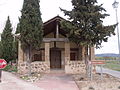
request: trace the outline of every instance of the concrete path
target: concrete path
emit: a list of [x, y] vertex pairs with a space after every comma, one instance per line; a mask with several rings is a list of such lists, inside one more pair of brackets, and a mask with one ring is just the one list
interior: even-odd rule
[[37, 86], [32, 84], [28, 82], [26, 82], [18, 78], [14, 75], [8, 72], [6, 72], [2, 71], [2, 82], [0, 84], [0, 90], [45, 90], [40, 88], [41, 87], [37, 87]]
[[[120, 78], [120, 72], [119, 71], [115, 71], [110, 69], [104, 68], [102, 68], [103, 73], [106, 73], [118, 78]], [[96, 67], [96, 71], [100, 73], [101, 72], [101, 68], [100, 67]]]
[[67, 75], [63, 73], [55, 73], [57, 74], [53, 73], [47, 74], [42, 77], [41, 80], [33, 83], [28, 82], [24, 81], [12, 74], [11, 73], [2, 71], [2, 82], [0, 84], [0, 90], [79, 90], [74, 80], [73, 80], [71, 75]]
[[73, 80], [71, 75], [67, 75], [63, 73], [55, 73], [57, 74], [53, 73], [49, 73], [51, 74], [47, 74], [42, 77], [40, 81], [33, 83], [39, 87], [44, 88], [44, 90], [79, 90], [74, 80]]

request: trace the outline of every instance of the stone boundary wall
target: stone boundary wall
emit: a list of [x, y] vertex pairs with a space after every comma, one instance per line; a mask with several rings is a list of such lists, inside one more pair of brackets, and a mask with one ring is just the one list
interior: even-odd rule
[[67, 62], [67, 64], [65, 66], [65, 72], [69, 74], [77, 74], [86, 73], [86, 66], [84, 62], [82, 61], [71, 61]]
[[50, 66], [49, 62], [41, 61], [43, 62], [39, 61], [34, 61], [36, 62], [32, 62], [30, 66], [29, 66], [27, 62], [19, 63], [18, 68], [18, 73], [21, 74], [28, 74], [29, 70], [28, 68], [30, 67], [31, 68], [31, 72], [34, 73], [49, 73], [50, 71]]

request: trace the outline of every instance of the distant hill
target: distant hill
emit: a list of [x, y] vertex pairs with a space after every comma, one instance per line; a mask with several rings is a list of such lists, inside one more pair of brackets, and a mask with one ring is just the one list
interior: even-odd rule
[[119, 54], [109, 53], [104, 53], [102, 54], [97, 54], [94, 56], [101, 57], [120, 57]]

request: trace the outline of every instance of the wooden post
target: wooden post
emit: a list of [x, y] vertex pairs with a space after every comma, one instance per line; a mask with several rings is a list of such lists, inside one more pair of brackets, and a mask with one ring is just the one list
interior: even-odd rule
[[56, 38], [59, 38], [59, 28], [58, 23], [57, 21], [56, 28]]

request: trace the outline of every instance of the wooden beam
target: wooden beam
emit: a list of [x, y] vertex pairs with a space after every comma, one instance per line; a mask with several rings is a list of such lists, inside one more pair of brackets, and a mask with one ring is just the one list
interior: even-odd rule
[[56, 38], [59, 38], [59, 28], [58, 21], [56, 21]]
[[64, 42], [69, 42], [68, 38], [43, 38], [43, 42], [51, 42], [55, 41]]

